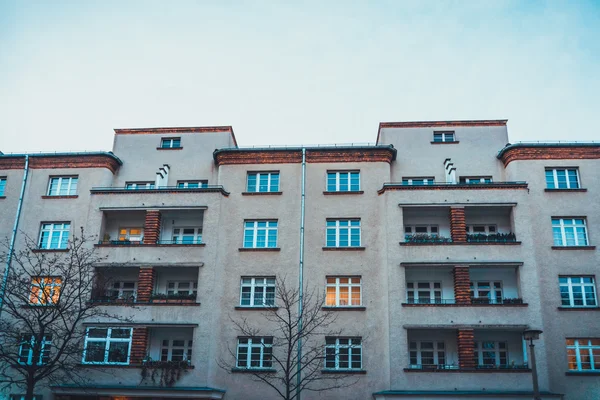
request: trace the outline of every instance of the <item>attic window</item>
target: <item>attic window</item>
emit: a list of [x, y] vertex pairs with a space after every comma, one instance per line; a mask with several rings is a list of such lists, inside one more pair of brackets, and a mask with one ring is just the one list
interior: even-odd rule
[[160, 148], [163, 149], [170, 149], [181, 148], [181, 138], [177, 137], [175, 138], [162, 138], [161, 140], [161, 144]]
[[457, 142], [455, 138], [455, 132], [453, 131], [448, 131], [440, 132], [442, 131], [438, 132], [434, 132], [433, 137], [433, 142], [431, 143], [440, 143], [453, 142]]

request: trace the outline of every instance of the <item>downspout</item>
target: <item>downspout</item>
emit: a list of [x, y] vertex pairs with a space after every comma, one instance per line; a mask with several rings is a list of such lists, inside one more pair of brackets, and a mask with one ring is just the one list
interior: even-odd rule
[[306, 148], [302, 147], [302, 168], [301, 191], [301, 210], [300, 233], [300, 244], [299, 267], [299, 292], [298, 315], [298, 332], [299, 336], [298, 340], [297, 359], [298, 359], [297, 368], [296, 399], [300, 400], [301, 396], [301, 377], [302, 365], [301, 361], [302, 353], [302, 337], [303, 323], [302, 319], [303, 307], [303, 275], [304, 253], [304, 240], [305, 218], [305, 197], [306, 175]]
[[1, 316], [7, 282], [13, 255], [15, 242], [19, 223], [22, 206], [27, 179], [28, 175], [29, 165], [29, 155], [25, 155], [25, 160], [24, 171], [21, 189], [13, 228], [6, 263], [5, 270], [3, 276], [2, 283], [0, 289], [0, 314]]

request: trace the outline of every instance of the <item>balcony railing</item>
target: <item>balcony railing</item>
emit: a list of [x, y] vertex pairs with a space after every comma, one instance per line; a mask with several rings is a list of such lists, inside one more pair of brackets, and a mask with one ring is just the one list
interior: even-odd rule
[[188, 188], [174, 186], [144, 187], [135, 188], [119, 187], [94, 187], [89, 191], [93, 194], [119, 193], [123, 194], [142, 193], [160, 193], [183, 192], [219, 192], [228, 197], [229, 194], [222, 185], [203, 185], [202, 187], [192, 188], [186, 187]]
[[472, 234], [467, 234], [467, 242], [476, 243], [499, 243], [516, 242], [516, 235], [511, 232], [509, 233], [483, 234], [482, 233]]
[[422, 299], [416, 298], [409, 298], [411, 299], [407, 299], [406, 303], [409, 304], [455, 304], [455, 299], [430, 299], [420, 298]]
[[150, 298], [150, 303], [195, 303], [197, 298], [197, 294], [193, 293], [181, 293], [173, 294], [157, 293], [153, 293]]
[[525, 370], [530, 368], [527, 364], [507, 364], [505, 365], [477, 365], [475, 369], [482, 370]]
[[143, 244], [143, 240], [102, 240], [97, 243], [100, 245], [123, 246], [139, 245]]
[[523, 299], [521, 298], [504, 298], [500, 299], [484, 297], [472, 297], [471, 299], [471, 303], [474, 304], [524, 304]]
[[136, 303], [136, 296], [134, 295], [129, 296], [125, 297], [121, 296], [117, 296], [106, 294], [108, 295], [95, 295], [89, 300], [93, 303]]
[[420, 234], [414, 234], [412, 235], [405, 235], [405, 242], [410, 243], [448, 243], [453, 242], [451, 238], [436, 235]]
[[169, 240], [161, 240], [157, 241], [157, 244], [166, 245], [196, 245], [203, 244], [202, 238], [197, 238], [189, 240], [185, 239]]
[[519, 370], [517, 371], [529, 370], [530, 367], [526, 364], [511, 364], [513, 363], [505, 365], [478, 365], [474, 368], [461, 368], [455, 364], [412, 364], [408, 366], [407, 370], [433, 371], [454, 370], [466, 371], [481, 370], [488, 370], [492, 371], [497, 370]]
[[412, 364], [407, 368], [409, 369], [422, 370], [458, 370], [459, 366], [455, 364]]

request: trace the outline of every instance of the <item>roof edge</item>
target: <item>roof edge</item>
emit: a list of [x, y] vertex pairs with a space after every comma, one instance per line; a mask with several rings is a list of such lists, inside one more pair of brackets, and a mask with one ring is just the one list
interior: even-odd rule
[[162, 134], [175, 133], [179, 134], [184, 133], [196, 133], [219, 132], [228, 132], [231, 134], [233, 142], [236, 147], [238, 146], [237, 141], [232, 126], [216, 126], [194, 127], [165, 127], [143, 128], [117, 128], [113, 129], [116, 134]]
[[463, 120], [431, 121], [416, 121], [394, 122], [380, 122], [377, 137], [376, 143], [379, 144], [380, 134], [382, 128], [413, 128], [442, 127], [467, 127], [490, 126], [506, 126], [508, 119], [498, 119], [496, 120]]
[[498, 152], [497, 157], [499, 160], [508, 151], [512, 149], [519, 148], [557, 148], [580, 147], [600, 147], [600, 142], [560, 142], [556, 143], [552, 142], [530, 142], [532, 143], [524, 142], [518, 142], [513, 144], [509, 143], [502, 149]]

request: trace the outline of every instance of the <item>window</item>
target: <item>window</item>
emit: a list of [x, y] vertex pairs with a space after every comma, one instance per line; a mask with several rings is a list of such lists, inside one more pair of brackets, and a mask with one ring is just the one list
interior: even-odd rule
[[428, 368], [446, 365], [445, 352], [445, 343], [436, 341], [410, 341], [409, 346], [410, 366], [413, 368]]
[[118, 241], [122, 241], [141, 242], [143, 239], [143, 228], [139, 227], [133, 228], [120, 228], [119, 231]]
[[277, 247], [277, 221], [245, 221], [244, 238], [244, 248], [273, 248]]
[[135, 300], [136, 296], [137, 288], [137, 282], [133, 281], [116, 281], [108, 291], [108, 296], [112, 299], [130, 300], [131, 301]]
[[237, 355], [237, 367], [250, 369], [254, 368], [258, 369], [263, 368], [272, 368], [272, 347], [273, 341], [272, 337], [251, 337], [249, 338], [238, 338]]
[[584, 339], [566, 339], [567, 346], [568, 366], [569, 370], [580, 371], [600, 371], [600, 339], [594, 338]]
[[326, 220], [326, 247], [361, 247], [361, 238], [360, 219], [337, 219], [335, 220]]
[[256, 306], [260, 307], [267, 306], [274, 306], [275, 302], [275, 289], [276, 283], [274, 277], [243, 277], [241, 280], [241, 287], [240, 306]]
[[546, 178], [546, 187], [549, 189], [575, 189], [580, 188], [580, 183], [578, 169], [576, 168], [548, 168], [545, 170]]
[[484, 299], [492, 304], [502, 304], [503, 298], [502, 285], [502, 281], [477, 281], [475, 282], [470, 282], [470, 292], [471, 298], [478, 299]]
[[58, 304], [62, 281], [61, 277], [33, 277], [31, 283], [30, 304], [41, 305], [49, 305]]
[[466, 229], [468, 234], [496, 234], [497, 232], [496, 225], [467, 225]]
[[345, 172], [327, 172], [327, 191], [337, 192], [360, 191], [360, 172], [358, 171]]
[[125, 189], [130, 190], [135, 190], [154, 189], [155, 187], [155, 183], [153, 182], [126, 182]]
[[327, 277], [326, 290], [326, 306], [331, 307], [361, 306], [362, 303], [361, 298], [361, 277]]
[[132, 328], [103, 328], [95, 327], [93, 328], [87, 328], [84, 346], [83, 363], [90, 364], [96, 363], [101, 364], [118, 364], [125, 365], [129, 363], [129, 355], [131, 346], [132, 334]]
[[175, 244], [202, 244], [202, 228], [194, 227], [190, 227], [188, 228], [173, 228], [172, 241]]
[[279, 172], [249, 172], [247, 176], [247, 192], [279, 192]]
[[442, 301], [442, 291], [440, 282], [407, 282], [407, 302], [410, 304], [440, 304]]
[[0, 196], [5, 196], [5, 192], [6, 184], [7, 180], [6, 177], [0, 177]]
[[49, 183], [47, 193], [48, 196], [68, 196], [77, 195], [78, 176], [65, 176], [63, 177], [51, 177]]
[[459, 183], [468, 184], [477, 184], [488, 183], [492, 183], [492, 177], [462, 177], [462, 175], [459, 179]]
[[177, 184], [177, 188], [182, 189], [192, 189], [206, 187], [208, 183], [208, 181], [204, 180], [195, 180], [191, 181], [178, 181]]
[[[9, 398], [9, 400], [24, 400], [26, 399], [26, 395], [24, 394], [18, 395], [20, 394], [11, 394]], [[41, 395], [34, 395], [33, 400], [43, 400], [43, 396]]]
[[455, 133], [452, 131], [448, 131], [446, 132], [434, 132], [433, 141], [434, 142], [438, 143], [439, 142], [455, 142]]
[[325, 360], [325, 369], [342, 370], [358, 370], [362, 369], [362, 338], [357, 338], [326, 337]]
[[68, 245], [70, 227], [70, 223], [66, 222], [60, 222], [56, 223], [43, 223], [41, 229], [39, 244], [39, 249], [67, 249]]
[[508, 365], [508, 355], [507, 344], [506, 342], [486, 341], [477, 341], [475, 344], [475, 358], [479, 367], [486, 367], [491, 368], [499, 366], [504, 366]]
[[167, 283], [167, 295], [186, 294], [193, 295], [197, 295], [197, 291], [198, 285], [197, 281], [171, 281]]
[[404, 231], [405, 229], [405, 237], [416, 235], [429, 235], [435, 237], [439, 236], [439, 230], [437, 225], [416, 225], [418, 226], [412, 225], [414, 226], [405, 226]]
[[161, 141], [161, 148], [180, 148], [181, 146], [181, 138], [177, 137], [175, 138], [162, 138]]
[[586, 277], [569, 277], [563, 276], [559, 278], [559, 285], [560, 289], [562, 306], [567, 307], [597, 307], [596, 292], [594, 278], [590, 276]]
[[587, 230], [585, 218], [552, 218], [552, 224], [554, 243], [555, 246], [588, 246]]
[[[32, 365], [34, 361], [33, 358], [34, 349], [36, 342], [36, 336], [26, 334], [21, 336], [18, 360], [19, 364]], [[47, 364], [49, 360], [52, 340], [52, 335], [45, 335], [42, 340], [39, 352], [40, 350], [39, 358], [37, 361], [37, 365]]]
[[433, 177], [419, 177], [417, 178], [402, 178], [402, 184], [405, 185], [431, 185], [435, 182]]
[[186, 361], [189, 363], [191, 361], [192, 351], [192, 347], [193, 341], [184, 339], [164, 339], [161, 343], [161, 361], [173, 361], [177, 362]]

